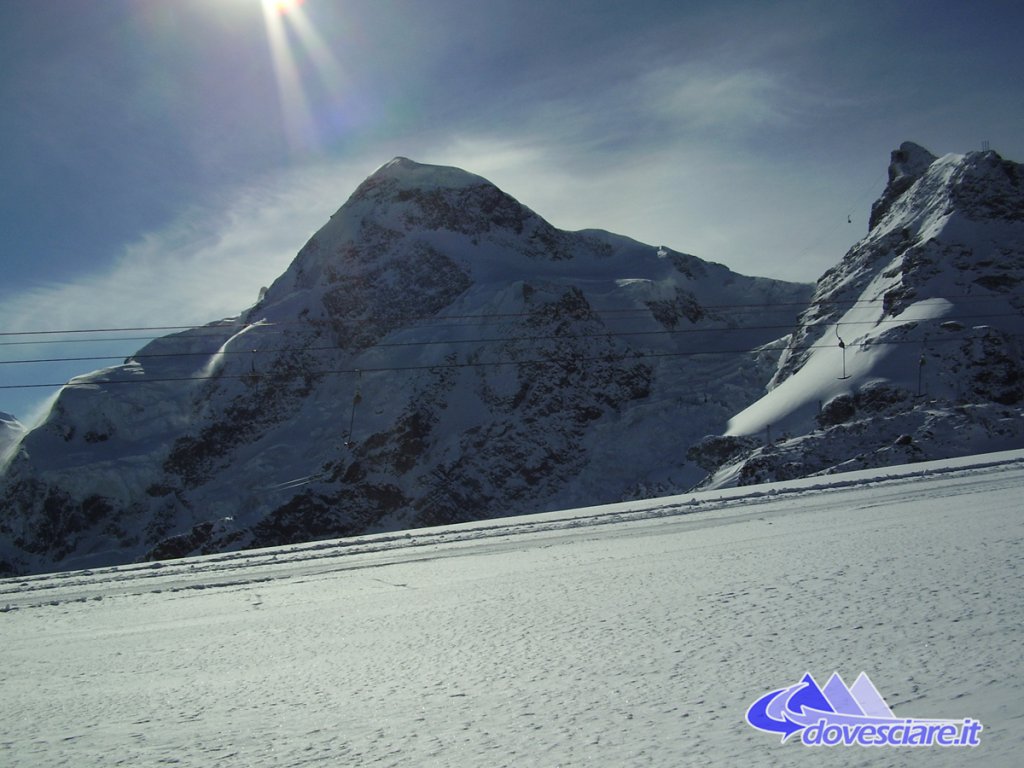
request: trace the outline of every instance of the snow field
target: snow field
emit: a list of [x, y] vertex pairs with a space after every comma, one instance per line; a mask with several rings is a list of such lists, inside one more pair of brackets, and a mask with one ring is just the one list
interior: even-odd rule
[[[1024, 737], [1021, 644], [1022, 617], [1020, 488], [1024, 485], [1024, 451], [998, 455], [584, 510], [288, 548], [0, 582], [1, 701], [0, 762], [9, 766], [212, 765], [352, 766], [1015, 765]], [[898, 717], [977, 718], [985, 726], [978, 749], [807, 748], [754, 730], [743, 721], [747, 707], [762, 694], [796, 682], [808, 670], [821, 681], [837, 670], [849, 680], [866, 670]]]

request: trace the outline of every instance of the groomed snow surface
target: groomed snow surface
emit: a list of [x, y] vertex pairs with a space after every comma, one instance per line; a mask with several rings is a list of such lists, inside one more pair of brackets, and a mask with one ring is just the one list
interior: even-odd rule
[[[1020, 766], [1024, 735], [1022, 495], [1024, 451], [514, 519], [171, 562], [0, 581], [0, 645], [2, 649], [0, 761], [4, 766], [585, 766], [792, 765], [893, 766]], [[836, 670], [849, 681], [866, 671], [898, 717], [976, 719], [984, 725], [979, 748], [807, 747], [755, 730], [743, 721], [747, 708], [761, 695], [796, 683], [808, 671], [823, 682]]]

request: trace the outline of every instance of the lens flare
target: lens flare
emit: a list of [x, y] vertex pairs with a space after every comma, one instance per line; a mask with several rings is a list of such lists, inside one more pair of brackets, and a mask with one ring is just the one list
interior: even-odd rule
[[304, 0], [262, 0], [264, 8], [270, 12], [283, 15], [298, 8], [303, 4]]
[[[266, 31], [277, 84], [285, 134], [291, 151], [300, 153], [315, 151], [321, 147], [322, 133], [332, 132], [332, 122], [323, 118], [332, 115], [340, 108], [349, 108], [348, 100], [349, 92], [337, 60], [306, 13], [305, 0], [261, 0]], [[304, 81], [314, 72], [320, 87], [315, 91], [320, 98], [315, 102], [320, 120], [315, 119]]]

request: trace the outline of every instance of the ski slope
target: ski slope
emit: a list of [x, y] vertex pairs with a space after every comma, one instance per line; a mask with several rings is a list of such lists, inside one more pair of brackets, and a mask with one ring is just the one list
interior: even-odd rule
[[[0, 582], [1, 701], [0, 764], [7, 766], [215, 765], [232, 766], [585, 766], [786, 765], [891, 766], [1017, 765], [1024, 742], [1024, 710], [1021, 492], [1024, 487], [1024, 450], [527, 517], [192, 559], [37, 576]], [[898, 717], [975, 718], [985, 725], [978, 748], [809, 748], [754, 730], [743, 720], [747, 709], [761, 694], [796, 682], [807, 670], [823, 681], [835, 670], [849, 680], [866, 671]]]

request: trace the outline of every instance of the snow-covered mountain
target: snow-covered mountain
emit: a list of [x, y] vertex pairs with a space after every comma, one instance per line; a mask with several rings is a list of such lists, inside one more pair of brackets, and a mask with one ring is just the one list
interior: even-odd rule
[[803, 313], [764, 397], [735, 415], [723, 437], [707, 439], [690, 454], [710, 469], [722, 464], [705, 485], [745, 484], [1013, 448], [1024, 445], [1024, 360], [1021, 343], [1024, 326], [1024, 168], [990, 151], [937, 157], [915, 144], [905, 143], [892, 156], [887, 189], [872, 208], [869, 233], [818, 281], [811, 306]]
[[602, 231], [562, 232], [484, 179], [457, 169], [423, 165], [399, 157], [376, 171], [303, 248], [287, 271], [242, 315], [156, 340], [120, 365], [80, 377], [62, 390], [45, 422], [24, 437], [1, 483], [0, 568], [13, 573], [97, 565], [274, 544], [587, 505], [692, 485], [704, 472], [684, 457], [685, 446], [725, 428], [729, 417], [756, 399], [779, 362], [776, 340], [810, 299], [812, 286], [740, 276], [720, 265]]

